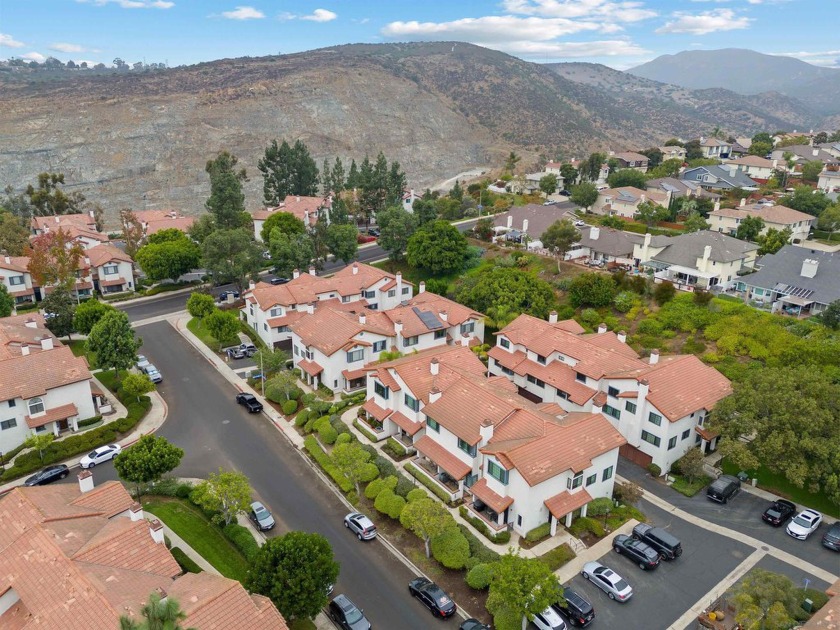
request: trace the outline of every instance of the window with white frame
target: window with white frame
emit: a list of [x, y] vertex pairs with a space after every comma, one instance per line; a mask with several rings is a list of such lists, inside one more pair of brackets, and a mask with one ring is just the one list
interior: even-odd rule
[[509, 349], [510, 348], [510, 344], [509, 340], [503, 337], [499, 337], [499, 345], [505, 349]]
[[362, 360], [364, 359], [364, 348], [360, 348], [346, 353], [347, 362], [350, 363]]
[[611, 478], [613, 473], [613, 466], [610, 466], [603, 471], [602, 477], [602, 481], [605, 481]]
[[466, 334], [473, 333], [475, 329], [475, 322], [469, 321], [461, 324], [460, 328], [460, 332], [462, 335]]
[[597, 473], [591, 475], [586, 478], [585, 486], [588, 487], [596, 483], [597, 479]]
[[9, 278], [9, 282], [11, 286], [16, 286], [25, 284], [25, 280], [23, 275], [18, 275], [16, 276], [12, 276]]
[[283, 315], [283, 308], [281, 307], [275, 307], [270, 310], [270, 317], [278, 317]]
[[615, 398], [619, 396], [620, 392], [617, 388], [610, 386], [608, 388], [608, 396], [613, 397]]
[[653, 412], [649, 413], [648, 421], [657, 426], [661, 426], [662, 418], [662, 416]]
[[536, 357], [537, 362], [542, 365], [546, 365], [547, 360], [545, 356], [537, 354]]
[[681, 441], [687, 439], [690, 435], [691, 430], [690, 429], [686, 429], [682, 434], [681, 437]]
[[677, 443], [677, 436], [673, 436], [675, 437], [670, 438], [668, 444], [668, 450], [671, 450], [675, 448]]
[[402, 295], [408, 295], [410, 291], [410, 287], [404, 287], [402, 290]]
[[387, 342], [386, 340], [381, 340], [373, 343], [372, 350], [373, 353], [377, 353], [382, 351], [385, 350]]
[[604, 413], [616, 419], [620, 419], [620, 410], [611, 406], [608, 404], [604, 404], [603, 409], [602, 407]]
[[661, 442], [660, 438], [651, 433], [644, 430], [641, 433], [641, 439], [646, 442], [650, 443], [656, 447], [660, 446]]
[[378, 381], [374, 381], [374, 390], [377, 395], [386, 400], [389, 398], [389, 388], [383, 384]]
[[28, 404], [29, 415], [34, 415], [44, 413], [45, 407], [42, 397], [31, 398]]
[[419, 401], [415, 398], [406, 393], [404, 395], [404, 402], [406, 406], [410, 409], [415, 412], [419, 411]]
[[533, 384], [540, 388], [544, 388], [546, 384], [542, 380], [535, 377], [529, 374], [527, 376], [527, 380], [528, 382]]
[[396, 289], [392, 289], [387, 292], [388, 297], [395, 297], [396, 295]]
[[434, 332], [434, 338], [435, 340], [439, 339], [444, 338], [447, 336], [447, 330], [445, 329], [439, 329]]
[[634, 403], [630, 401], [626, 401], [625, 406], [625, 410], [626, 410], [631, 413], [635, 414], [637, 410], [637, 405]]
[[4, 421], [0, 421], [0, 430], [7, 430], [16, 427], [17, 425], [16, 419], [12, 418]]
[[364, 291], [363, 296], [367, 299], [371, 299], [376, 297], [376, 293], [375, 289], [370, 291]]
[[342, 303], [349, 303], [351, 300], [351, 296], [342, 296]]
[[426, 423], [427, 427], [439, 433], [440, 431], [440, 427], [439, 423], [432, 418], [428, 416], [426, 418]]
[[475, 458], [477, 451], [476, 445], [472, 445], [465, 441], [459, 438], [458, 441], [458, 448], [470, 456]]
[[409, 337], [405, 337], [403, 340], [403, 346], [406, 347], [417, 345], [419, 341], [419, 336], [413, 336]]
[[105, 265], [103, 268], [104, 275], [117, 275], [118, 273], [118, 265]]
[[580, 487], [583, 483], [583, 472], [579, 472], [572, 477], [567, 480], [567, 488], [572, 489]]
[[505, 485], [507, 485], [509, 480], [509, 475], [508, 471], [494, 461], [488, 461], [487, 471], [488, 475]]
[[556, 393], [558, 397], [564, 400], [568, 400], [570, 399], [570, 395], [566, 392], [560, 389], [556, 389]]

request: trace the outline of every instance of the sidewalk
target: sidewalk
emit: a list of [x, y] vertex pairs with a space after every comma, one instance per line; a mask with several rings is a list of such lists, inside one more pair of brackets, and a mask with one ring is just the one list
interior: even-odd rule
[[612, 541], [615, 535], [621, 534], [630, 535], [633, 529], [639, 522], [633, 518], [591, 547], [581, 550], [577, 557], [568, 562], [555, 572], [555, 574], [561, 584], [566, 583], [578, 574], [586, 563], [591, 561], [595, 561], [609, 552], [612, 548]]

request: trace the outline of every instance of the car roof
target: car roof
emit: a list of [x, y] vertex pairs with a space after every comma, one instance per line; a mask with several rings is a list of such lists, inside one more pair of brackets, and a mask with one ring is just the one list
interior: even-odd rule
[[553, 625], [562, 620], [558, 613], [550, 606], [544, 610], [540, 614], [548, 621]]
[[806, 509], [800, 512], [799, 516], [805, 518], [809, 520], [813, 520], [820, 517], [820, 513], [814, 510], [810, 509]]

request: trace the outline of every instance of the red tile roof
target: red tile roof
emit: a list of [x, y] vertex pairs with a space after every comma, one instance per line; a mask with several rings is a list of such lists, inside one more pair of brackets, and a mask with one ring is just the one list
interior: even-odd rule
[[488, 487], [486, 478], [481, 478], [468, 489], [475, 497], [479, 499], [494, 511], [498, 513], [504, 512], [509, 506], [513, 504], [514, 499], [510, 497], [504, 497], [498, 494]]
[[323, 367], [316, 362], [303, 359], [305, 360], [298, 361], [297, 367], [301, 368], [304, 371], [312, 376], [316, 376], [322, 372], [323, 372]]
[[418, 451], [432, 461], [441, 468], [455, 480], [460, 480], [467, 476], [471, 471], [470, 466], [463, 462], [456, 456], [452, 454], [444, 447], [435, 441], [429, 435], [425, 435], [418, 440], [414, 444]]
[[389, 420], [393, 422], [411, 436], [415, 435], [424, 426], [420, 423], [412, 420], [400, 412], [396, 412], [387, 417]]
[[362, 407], [367, 413], [381, 422], [388, 418], [392, 411], [381, 407], [372, 399], [368, 399]]
[[581, 489], [574, 494], [564, 491], [546, 500], [544, 503], [554, 517], [559, 520], [568, 514], [580, 508], [593, 500], [591, 496], [585, 489]]
[[123, 251], [112, 245], [102, 244], [86, 250], [85, 255], [90, 259], [92, 267], [99, 267], [113, 261], [132, 263], [133, 259]]
[[67, 419], [78, 414], [78, 409], [74, 403], [70, 403], [47, 410], [45, 414], [37, 416], [24, 416], [29, 428], [34, 428], [42, 426], [54, 421]]
[[0, 400], [4, 401], [19, 398], [27, 399], [45, 394], [47, 390], [82, 381], [88, 381], [92, 378], [84, 357], [74, 357], [69, 347], [59, 346], [47, 351], [34, 352], [26, 356], [16, 356], [0, 361]]

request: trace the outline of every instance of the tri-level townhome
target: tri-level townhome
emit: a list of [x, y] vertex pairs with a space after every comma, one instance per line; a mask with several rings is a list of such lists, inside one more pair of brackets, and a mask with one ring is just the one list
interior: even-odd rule
[[770, 201], [751, 204], [746, 204], [746, 199], [742, 199], [741, 205], [737, 208], [721, 208], [719, 203], [716, 203], [713, 211], [709, 213], [708, 218], [711, 230], [725, 233], [735, 237], [739, 226], [746, 217], [757, 217], [763, 219], [764, 225], [760, 234], [766, 234], [770, 227], [782, 232], [786, 228], [791, 230], [791, 236], [789, 242], [797, 243], [807, 240], [811, 229], [816, 223], [816, 217]]
[[317, 386], [321, 384], [334, 391], [358, 389], [365, 386], [366, 378], [365, 365], [380, 358], [382, 352], [412, 353], [432, 347], [450, 344], [477, 345], [483, 342], [483, 315], [445, 298], [425, 291], [421, 284], [421, 294], [387, 310], [371, 310], [359, 302], [346, 304], [335, 301], [325, 301], [290, 326], [292, 339], [294, 365], [301, 370], [301, 375], [310, 385]]
[[489, 374], [503, 374], [516, 384], [519, 394], [533, 401], [558, 405], [563, 411], [598, 411], [619, 430], [628, 443], [622, 450], [622, 454], [644, 465], [654, 463], [667, 473], [671, 464], [696, 445], [704, 450], [716, 447], [716, 435], [704, 428], [706, 416], [716, 403], [732, 391], [728, 379], [693, 355], [660, 356], [658, 350], [653, 350], [645, 361], [627, 344], [625, 333], [608, 332], [606, 325], [599, 326], [597, 333], [588, 333], [574, 320], [558, 321], [553, 312], [548, 322], [523, 314], [497, 334], [497, 345], [489, 351]]
[[54, 232], [60, 229], [67, 233], [73, 241], [79, 244], [86, 250], [109, 241], [109, 237], [97, 229], [93, 211], [86, 213], [33, 217], [31, 224], [33, 236]]
[[91, 375], [84, 357], [75, 357], [69, 347], [63, 346], [45, 326], [44, 319], [40, 314], [25, 314], [0, 319], [0, 451], [7, 452], [23, 443], [30, 434], [50, 431], [58, 437], [64, 431], [77, 430], [79, 420], [95, 416], [96, 412], [91, 389]]
[[14, 299], [16, 305], [35, 303], [35, 289], [31, 275], [28, 270], [29, 262], [29, 258], [24, 256], [16, 256], [0, 255], [0, 283], [6, 286], [7, 291]]
[[307, 228], [312, 227], [318, 220], [320, 211], [324, 209], [328, 221], [331, 199], [319, 197], [287, 195], [283, 202], [275, 207], [269, 207], [254, 211], [252, 215], [255, 237], [258, 241], [262, 241], [262, 228], [266, 220], [274, 214], [285, 212], [291, 214], [302, 221]]
[[311, 311], [315, 311], [323, 302], [332, 300], [347, 305], [374, 310], [389, 309], [412, 297], [413, 285], [403, 281], [401, 273], [394, 275], [369, 265], [355, 262], [329, 277], [318, 277], [313, 267], [308, 274], [295, 270], [292, 278], [288, 283], [277, 285], [261, 282], [250, 287], [244, 295], [245, 305], [241, 312], [241, 318], [257, 332], [267, 346], [291, 349], [291, 337], [290, 326]]
[[117, 293], [134, 290], [133, 260], [128, 254], [116, 247], [109, 244], [102, 244], [86, 250], [86, 256], [90, 262], [91, 275], [96, 289], [103, 294]]
[[570, 525], [576, 510], [585, 517], [587, 504], [595, 498], [611, 496], [618, 453], [625, 440], [601, 414], [590, 412], [565, 412], [555, 405], [539, 406], [517, 395], [515, 387], [504, 377], [484, 378], [466, 354], [446, 350], [424, 353], [374, 367], [369, 383], [366, 413], [379, 413], [394, 400], [408, 401], [397, 410], [386, 409], [385, 424], [398, 427], [404, 438], [408, 434], [417, 453], [414, 463], [453, 499], [464, 498], [467, 507], [496, 531], [509, 527], [521, 535], [548, 522], [554, 535], [558, 521]]

